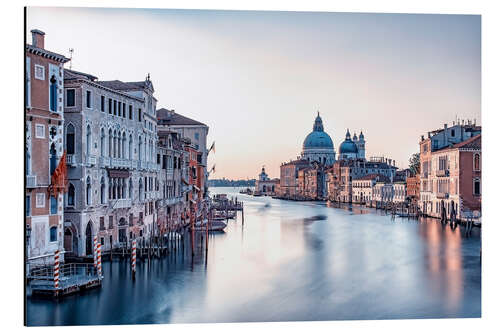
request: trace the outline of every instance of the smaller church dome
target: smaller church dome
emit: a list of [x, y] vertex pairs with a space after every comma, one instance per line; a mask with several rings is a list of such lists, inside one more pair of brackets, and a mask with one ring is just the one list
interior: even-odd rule
[[340, 154], [343, 154], [354, 153], [357, 154], [358, 153], [358, 149], [355, 143], [351, 140], [347, 141], [346, 139], [340, 146], [340, 150], [339, 148]]
[[358, 149], [356, 143], [352, 142], [350, 134], [348, 129], [347, 131], [345, 140], [342, 143], [339, 148], [339, 153], [342, 154], [356, 154], [358, 153]]

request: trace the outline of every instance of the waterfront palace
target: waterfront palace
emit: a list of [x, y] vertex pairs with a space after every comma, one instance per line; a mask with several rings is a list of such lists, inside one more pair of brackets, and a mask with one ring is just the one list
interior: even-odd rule
[[26, 203], [27, 253], [29, 262], [50, 261], [55, 250], [60, 250], [64, 256], [84, 257], [92, 255], [95, 235], [105, 251], [129, 244], [133, 238], [147, 244], [166, 231], [187, 225], [199, 209], [206, 196], [207, 125], [179, 114], [173, 110], [157, 109], [158, 102], [154, 95], [155, 91], [149, 73], [143, 81], [125, 82], [119, 80], [101, 81], [96, 75], [63, 68], [70, 59], [44, 48], [45, 33], [32, 29], [32, 43], [26, 45]]

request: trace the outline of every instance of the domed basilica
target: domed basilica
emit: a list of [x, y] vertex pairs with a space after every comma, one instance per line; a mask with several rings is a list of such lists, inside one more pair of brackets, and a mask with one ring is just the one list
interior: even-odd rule
[[318, 113], [313, 126], [313, 130], [305, 139], [303, 144], [303, 148], [301, 156], [302, 158], [311, 162], [315, 161], [322, 164], [329, 165], [333, 164], [335, 161], [335, 152], [333, 142], [328, 134], [324, 130], [322, 120]]
[[[336, 153], [334, 147], [331, 137], [324, 131], [323, 123], [318, 111], [318, 113], [313, 126], [313, 131], [305, 138], [301, 155], [301, 158], [310, 162], [317, 162], [326, 165], [332, 165], [335, 161], [335, 157]], [[359, 139], [355, 133], [352, 139], [349, 130], [347, 130], [345, 140], [340, 144], [338, 159], [343, 160], [354, 159], [358, 158], [365, 159], [365, 141], [363, 132], [360, 132]]]

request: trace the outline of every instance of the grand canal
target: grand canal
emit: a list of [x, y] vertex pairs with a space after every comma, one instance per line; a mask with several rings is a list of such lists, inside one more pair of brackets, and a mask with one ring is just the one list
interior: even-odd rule
[[237, 221], [230, 221], [225, 233], [210, 235], [207, 255], [197, 240], [194, 259], [188, 245], [174, 255], [161, 259], [139, 262], [136, 280], [131, 281], [129, 260], [116, 260], [103, 263], [104, 280], [102, 288], [66, 298], [59, 301], [27, 299], [27, 325], [63, 325], [161, 323], [333, 320], [477, 317], [481, 316], [481, 289], [480, 230], [475, 228], [471, 236], [466, 236], [460, 228], [453, 230], [448, 226], [443, 227], [437, 220], [425, 219], [418, 221], [391, 217], [371, 209], [355, 207], [335, 208], [327, 207], [324, 203], [283, 201], [265, 197], [253, 197], [238, 194], [237, 188], [212, 188], [212, 193], [226, 193], [230, 196], [236, 196], [245, 203], [245, 217], [243, 225], [239, 214]]

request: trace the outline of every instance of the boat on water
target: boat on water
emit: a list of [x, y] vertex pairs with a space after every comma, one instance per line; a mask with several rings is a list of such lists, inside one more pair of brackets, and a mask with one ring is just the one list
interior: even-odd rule
[[249, 188], [247, 188], [238, 192], [241, 194], [245, 194], [250, 195], [252, 194], [252, 190]]
[[[213, 219], [209, 224], [209, 231], [213, 232], [214, 231], [222, 231], [227, 227], [227, 223], [222, 220], [218, 219]], [[194, 230], [197, 231], [204, 231], [206, 230], [207, 220], [202, 221], [204, 222], [196, 222], [194, 226]]]

